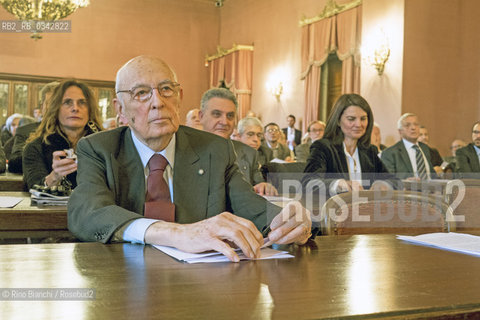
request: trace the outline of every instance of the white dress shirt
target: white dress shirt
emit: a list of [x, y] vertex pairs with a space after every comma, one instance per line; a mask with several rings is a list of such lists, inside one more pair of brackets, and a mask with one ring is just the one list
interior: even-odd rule
[[480, 164], [480, 148], [474, 145], [474, 148], [477, 154], [477, 156]]
[[345, 153], [348, 167], [349, 175], [349, 179], [352, 181], [356, 181], [360, 183], [361, 184], [362, 177], [361, 170], [361, 166], [359, 158], [358, 147], [356, 147], [353, 155], [350, 155], [347, 150], [346, 147], [345, 143], [343, 143], [344, 153]]
[[[343, 143], [343, 147], [345, 155], [348, 168], [349, 178], [350, 181], [357, 181], [361, 185], [362, 176], [361, 171], [361, 166], [359, 158], [358, 148], [357, 146], [352, 156], [347, 151], [345, 143]], [[331, 194], [337, 194], [348, 190], [343, 189], [346, 187], [343, 179], [337, 179], [331, 183], [329, 189]]]
[[290, 150], [292, 150], [294, 149], [295, 133], [295, 129], [291, 127], [287, 127], [287, 143]]
[[[151, 157], [156, 153], [160, 154], [166, 158], [168, 162], [168, 164], [164, 172], [164, 177], [169, 187], [172, 203], [174, 198], [173, 191], [173, 172], [175, 156], [176, 134], [174, 134], [171, 140], [165, 149], [159, 152], [155, 152], [138, 139], [131, 129], [133, 143], [141, 159], [144, 170], [145, 178], [145, 191], [147, 190], [146, 185], [149, 172], [148, 163]], [[147, 218], [134, 219], [125, 230], [123, 236], [123, 240], [132, 242], [144, 244], [145, 233], [148, 227], [159, 220]]]
[[417, 170], [416, 155], [416, 149], [412, 146], [417, 145], [421, 153], [424, 160], [426, 172], [427, 174], [427, 179], [431, 179], [430, 172], [429, 162], [428, 162], [426, 157], [422, 149], [418, 144], [414, 144], [409, 141], [405, 139], [402, 139], [403, 142], [406, 149], [408, 153], [413, 170], [415, 177], [419, 177]]

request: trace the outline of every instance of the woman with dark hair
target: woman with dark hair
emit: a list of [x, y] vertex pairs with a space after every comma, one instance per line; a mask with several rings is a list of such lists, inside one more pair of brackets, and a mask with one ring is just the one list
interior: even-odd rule
[[101, 130], [101, 125], [98, 106], [91, 90], [86, 84], [73, 80], [66, 80], [56, 87], [50, 99], [48, 108], [38, 128], [28, 139], [23, 154], [23, 167], [24, 179], [29, 189], [35, 184], [49, 186], [49, 187], [62, 185], [74, 188], [76, 184], [76, 177], [77, 165], [74, 152], [78, 141], [82, 137]]
[[390, 174], [377, 155], [376, 148], [370, 144], [370, 140], [372, 129], [374, 123], [373, 114], [367, 101], [358, 94], [344, 94], [337, 101], [328, 119], [323, 139], [315, 141], [312, 145], [305, 172], [309, 174], [305, 176], [304, 183], [314, 179], [322, 179], [326, 184], [331, 195], [342, 192], [372, 188], [387, 189], [399, 186], [400, 181]]

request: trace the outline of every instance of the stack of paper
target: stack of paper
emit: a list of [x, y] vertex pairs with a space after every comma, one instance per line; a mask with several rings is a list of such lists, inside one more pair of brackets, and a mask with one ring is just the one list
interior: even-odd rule
[[66, 206], [68, 202], [69, 196], [61, 196], [55, 195], [48, 193], [39, 191], [34, 189], [30, 189], [32, 203], [37, 204], [50, 206], [54, 205], [55, 206]]
[[452, 233], [435, 233], [427, 234], [416, 236], [407, 236], [397, 235], [397, 238], [403, 240], [423, 245], [430, 246], [442, 249], [447, 250], [478, 256], [480, 256], [480, 237], [468, 234], [456, 233], [450, 232]]
[[[195, 253], [190, 253], [184, 252], [175, 248], [164, 246], [154, 245], [154, 247], [178, 260], [183, 261], [189, 263], [203, 263], [226, 262], [231, 262], [226, 256], [221, 253], [217, 252]], [[294, 256], [285, 251], [280, 251], [269, 248], [261, 248], [261, 257], [255, 260], [271, 259], [293, 258]], [[240, 249], [236, 249], [236, 251], [239, 256], [240, 260], [252, 260], [243, 254]]]
[[18, 197], [12, 197], [4, 196], [0, 196], [0, 208], [11, 208], [15, 207], [18, 203], [22, 201], [22, 198]]

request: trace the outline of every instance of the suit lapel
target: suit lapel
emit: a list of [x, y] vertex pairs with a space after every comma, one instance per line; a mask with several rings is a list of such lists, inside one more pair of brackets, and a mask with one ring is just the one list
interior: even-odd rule
[[250, 179], [250, 175], [249, 168], [248, 164], [252, 162], [248, 158], [247, 154], [243, 152], [243, 148], [239, 147], [241, 148], [235, 148], [235, 152], [237, 153], [237, 163], [241, 171], [244, 172], [245, 176], [247, 179], [248, 180]]
[[[400, 156], [400, 157], [404, 163], [405, 169], [406, 169], [405, 172], [409, 172], [413, 173], [413, 169], [412, 165], [410, 161], [410, 158], [403, 142], [403, 140], [400, 140], [397, 144], [398, 152]], [[402, 172], [402, 170], [400, 168], [396, 170], [400, 170], [397, 172]]]
[[[193, 221], [199, 221], [206, 218], [207, 213], [208, 187], [210, 163], [209, 157], [205, 157], [201, 158], [195, 150], [195, 137], [190, 135], [180, 127], [177, 131], [175, 157], [173, 186], [174, 200], [176, 208], [176, 221], [180, 223], [185, 223]], [[200, 208], [206, 208], [200, 212]]]
[[334, 162], [338, 163], [340, 167], [338, 168], [338, 172], [340, 172], [343, 174], [343, 178], [347, 180], [351, 179], [350, 178], [349, 175], [348, 166], [345, 153], [344, 151], [343, 144], [338, 145], [334, 143], [334, 148], [336, 152], [335, 152], [337, 157], [337, 161]]
[[473, 172], [480, 172], [480, 164], [478, 156], [474, 147], [473, 142], [468, 149], [470, 154], [470, 158], [472, 159], [472, 164], [471, 168]]
[[[119, 149], [118, 154], [111, 154], [111, 160], [116, 199], [117, 203], [128, 203], [134, 207], [136, 213], [143, 214], [143, 206], [145, 199], [145, 175], [141, 160], [135, 147], [131, 135], [131, 129], [124, 130], [124, 137], [120, 140], [123, 145]], [[127, 190], [130, 189], [139, 190], [135, 193], [127, 193], [123, 194], [121, 190]], [[121, 188], [126, 185], [130, 186], [127, 188]]]
[[432, 175], [435, 174], [435, 169], [434, 171], [433, 165], [431, 161], [431, 155], [430, 148], [425, 144], [421, 142], [418, 142], [418, 143], [424, 154], [427, 160], [429, 166], [430, 172]]
[[374, 164], [372, 162], [369, 158], [369, 156], [368, 149], [367, 149], [360, 147], [356, 147], [358, 148], [360, 164], [361, 166], [362, 173], [364, 172], [366, 173], [371, 172], [375, 172]]

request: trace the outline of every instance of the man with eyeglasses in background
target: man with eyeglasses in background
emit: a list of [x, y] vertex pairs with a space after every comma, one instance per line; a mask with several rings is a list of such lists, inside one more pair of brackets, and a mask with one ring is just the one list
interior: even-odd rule
[[420, 127], [417, 115], [410, 113], [406, 113], [401, 116], [397, 122], [398, 131], [402, 139], [394, 145], [384, 150], [381, 155], [381, 160], [387, 168], [390, 173], [394, 173], [399, 179], [417, 180], [421, 180], [437, 178], [431, 160], [430, 150], [427, 144], [417, 141], [420, 134]]
[[247, 117], [240, 120], [237, 126], [238, 141], [240, 141], [256, 150], [258, 155], [258, 160], [261, 166], [265, 165], [273, 159], [273, 153], [271, 149], [261, 144], [263, 139], [264, 139], [263, 126], [261, 122], [258, 118], [254, 117]]
[[[236, 97], [230, 90], [223, 88], [214, 88], [205, 92], [201, 99], [201, 108], [199, 114], [199, 118], [204, 130], [222, 137], [229, 140], [234, 130], [238, 104]], [[245, 144], [239, 141], [232, 140], [237, 158], [237, 163], [246, 180], [252, 185], [256, 193], [263, 195], [279, 195], [274, 186], [269, 183], [266, 183], [260, 171], [260, 165], [258, 158], [257, 151]]]
[[238, 262], [239, 258], [230, 244], [240, 248], [248, 258], [258, 257], [264, 240], [259, 230], [265, 231], [270, 243], [305, 243], [311, 235], [310, 213], [297, 202], [290, 203], [283, 209], [273, 205], [255, 193], [238, 169], [231, 142], [211, 134], [180, 125], [178, 110], [184, 93], [177, 82], [175, 73], [166, 63], [156, 57], [139, 56], [126, 63], [117, 73], [116, 84], [117, 97], [113, 100], [117, 110], [129, 122], [127, 126], [89, 136], [80, 140], [77, 146], [78, 166], [77, 187], [70, 197], [68, 205], [68, 225], [71, 232], [81, 240], [102, 242], [125, 241], [170, 246], [189, 252], [218, 251], [224, 254], [232, 261]]
[[322, 138], [324, 134], [326, 125], [323, 121], [315, 120], [310, 123], [307, 129], [308, 136], [305, 142], [295, 147], [295, 154], [297, 162], [306, 162], [310, 154], [310, 148], [313, 142]]
[[275, 123], [270, 123], [265, 126], [264, 131], [265, 138], [264, 145], [271, 149], [273, 153], [273, 157], [280, 160], [292, 161], [291, 156], [290, 149], [284, 144], [279, 142], [281, 132], [279, 126]]
[[472, 143], [470, 143], [466, 146], [457, 150], [456, 153], [456, 163], [457, 171], [462, 178], [480, 178], [480, 120], [474, 123], [472, 130]]

